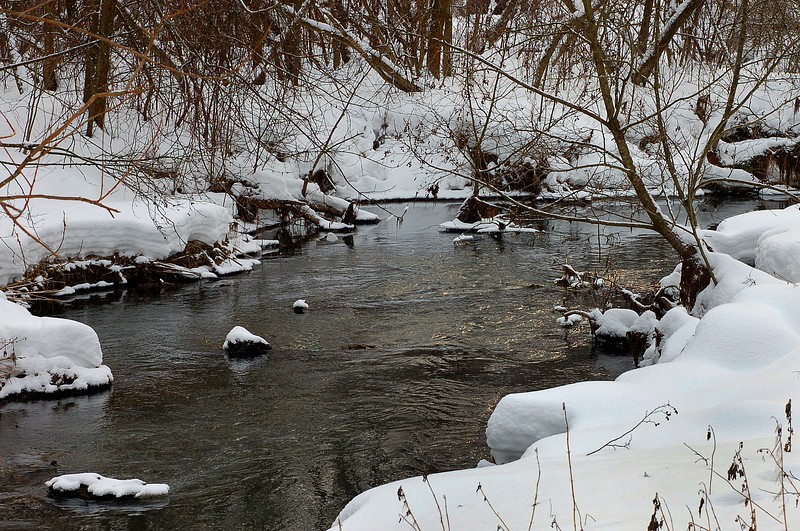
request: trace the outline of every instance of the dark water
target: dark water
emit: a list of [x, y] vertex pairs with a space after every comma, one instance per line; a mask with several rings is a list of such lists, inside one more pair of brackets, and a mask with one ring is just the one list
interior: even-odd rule
[[[359, 228], [350, 241], [308, 243], [297, 256], [267, 260], [251, 274], [167, 289], [158, 297], [121, 293], [109, 295], [103, 304], [73, 301], [62, 315], [94, 326], [116, 379], [112, 391], [88, 397], [9, 404], [0, 407], [0, 529], [327, 529], [347, 500], [368, 488], [410, 475], [469, 467], [488, 454], [484, 439], [486, 421], [498, 399], [509, 392], [539, 389], [589, 379], [609, 379], [632, 366], [630, 359], [592, 354], [585, 328], [566, 333], [556, 325], [552, 306], [574, 296], [552, 284], [565, 260], [579, 268], [599, 268], [610, 262], [617, 280], [642, 287], [672, 270], [675, 258], [656, 236], [617, 229], [599, 233], [595, 227], [561, 222], [540, 222], [541, 234], [485, 238], [471, 245], [453, 246], [453, 235], [437, 232], [438, 223], [453, 218], [458, 205], [412, 204], [401, 227], [393, 222]], [[43, 482], [58, 474], [85, 471], [170, 484], [170, 497], [146, 504], [65, 503], [47, 499]], [[255, 361], [228, 361], [220, 348], [226, 333], [237, 324], [269, 339], [275, 350]], [[297, 298], [306, 298], [312, 310], [296, 316], [290, 308]], [[706, 222], [713, 222], [716, 208], [706, 205]], [[402, 204], [387, 207], [401, 212]]]

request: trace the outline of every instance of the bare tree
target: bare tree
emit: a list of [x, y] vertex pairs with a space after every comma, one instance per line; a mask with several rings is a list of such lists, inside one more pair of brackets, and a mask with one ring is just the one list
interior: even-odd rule
[[[747, 0], [721, 5], [685, 0], [670, 10], [660, 5], [581, 1], [550, 4], [546, 10], [554, 24], [519, 30], [523, 34], [543, 31], [549, 26], [551, 33], [543, 42], [551, 44], [538, 51], [539, 65], [528, 82], [524, 70], [512, 71], [488, 56], [454, 44], [459, 53], [483, 64], [529, 92], [532, 97], [562, 110], [561, 115], [571, 120], [574, 112], [593, 127], [594, 138], [574, 138], [572, 144], [577, 153], [587, 155], [574, 160], [593, 160], [591, 168], [583, 168], [597, 179], [610, 174], [620, 174], [633, 192], [644, 218], [617, 221], [595, 218], [588, 221], [651, 229], [661, 235], [681, 258], [683, 269], [681, 290], [683, 302], [691, 308], [698, 293], [713, 279], [713, 270], [705, 256], [706, 248], [695, 217], [695, 199], [705, 185], [726, 180], [726, 172], [710, 163], [708, 156], [743, 116], [758, 120], [758, 113], [748, 108], [756, 91], [768, 89], [777, 69], [792, 65], [791, 55], [800, 39], [800, 34], [787, 23], [780, 35], [765, 40], [755, 16], [756, 8]], [[714, 55], [714, 62], [679, 53], [687, 41], [676, 38], [689, 22], [709, 15], [701, 9], [721, 11], [725, 23], [703, 38], [711, 42], [724, 42], [724, 54]], [[689, 102], [696, 103], [693, 110], [704, 113], [698, 130], [689, 132], [676, 123], [676, 116]], [[675, 196], [677, 208], [662, 209], [654, 197], [666, 188]], [[560, 61], [568, 61], [570, 78], [558, 71]], [[568, 41], [570, 45], [568, 58], [557, 51]], [[540, 214], [549, 214], [526, 204], [519, 206]], [[561, 142], [551, 138], [550, 146], [556, 153]], [[532, 126], [546, 137], [548, 133], [535, 121]], [[559, 94], [566, 87], [573, 87], [569, 96]]]

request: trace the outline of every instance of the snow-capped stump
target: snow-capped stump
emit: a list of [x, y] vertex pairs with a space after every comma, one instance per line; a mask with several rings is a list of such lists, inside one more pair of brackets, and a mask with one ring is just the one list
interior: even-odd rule
[[304, 299], [299, 299], [293, 303], [293, 311], [298, 314], [301, 314], [305, 312], [309, 307], [309, 306]]
[[251, 333], [242, 326], [235, 326], [228, 334], [223, 345], [223, 348], [229, 356], [240, 357], [250, 357], [260, 355], [265, 353], [273, 347], [263, 338]]
[[166, 496], [169, 492], [168, 484], [147, 483], [138, 479], [121, 480], [112, 478], [108, 478], [96, 473], [79, 473], [77, 474], [68, 474], [55, 477], [45, 482], [50, 497], [61, 498], [66, 497], [101, 500], [115, 500], [138, 499], [149, 497]]
[[607, 351], [617, 351], [621, 353], [626, 353], [628, 348], [627, 339], [628, 332], [639, 317], [635, 310], [612, 308], [602, 312], [598, 309], [594, 309], [589, 313], [590, 323], [596, 345]]
[[464, 223], [475, 223], [487, 218], [493, 218], [499, 214], [501, 210], [498, 206], [472, 195], [463, 202], [457, 214], [456, 219]]
[[626, 334], [627, 344], [629, 350], [633, 358], [635, 366], [638, 367], [640, 362], [644, 357], [646, 350], [652, 345], [655, 340], [655, 330], [658, 323], [658, 319], [653, 311], [648, 310], [643, 313], [633, 322]]

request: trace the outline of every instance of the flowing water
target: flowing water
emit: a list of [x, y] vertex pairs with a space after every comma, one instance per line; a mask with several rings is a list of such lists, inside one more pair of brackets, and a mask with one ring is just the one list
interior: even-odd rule
[[[359, 228], [351, 238], [306, 243], [296, 255], [266, 260], [252, 274], [167, 288], [158, 297], [126, 292], [107, 294], [103, 302], [72, 300], [59, 315], [90, 324], [97, 332], [116, 381], [110, 391], [84, 397], [0, 405], [0, 529], [326, 529], [350, 498], [373, 486], [418, 474], [470, 467], [488, 455], [483, 432], [492, 409], [503, 395], [592, 379], [610, 379], [633, 366], [629, 358], [592, 353], [586, 328], [566, 332], [557, 326], [552, 306], [574, 296], [552, 284], [565, 260], [579, 268], [599, 269], [609, 263], [620, 282], [642, 286], [672, 270], [676, 258], [656, 236], [619, 229], [599, 231], [595, 226], [549, 221], [540, 222], [541, 233], [481, 239], [458, 247], [436, 225], [455, 216], [458, 204], [412, 204], [401, 226], [394, 222]], [[170, 496], [143, 504], [49, 500], [43, 482], [57, 474], [87, 472], [170, 484]], [[268, 355], [251, 361], [229, 360], [220, 349], [225, 335], [236, 324], [268, 339], [274, 347]], [[293, 300], [306, 298], [311, 311], [299, 316], [291, 311]], [[723, 215], [706, 205], [705, 223]], [[742, 212], [755, 206], [749, 203], [730, 207]], [[402, 204], [386, 207], [401, 212]]]

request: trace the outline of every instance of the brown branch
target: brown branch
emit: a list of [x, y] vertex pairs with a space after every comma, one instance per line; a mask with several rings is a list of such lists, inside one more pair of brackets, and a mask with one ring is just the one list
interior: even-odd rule
[[684, 9], [672, 22], [666, 29], [654, 45], [654, 49], [650, 54], [634, 73], [633, 78], [633, 82], [638, 85], [644, 85], [647, 79], [653, 72], [660, 59], [662, 54], [667, 48], [675, 35], [692, 16], [705, 2], [705, 0], [689, 0], [690, 2]]

